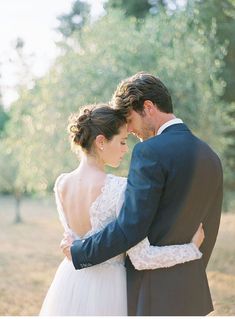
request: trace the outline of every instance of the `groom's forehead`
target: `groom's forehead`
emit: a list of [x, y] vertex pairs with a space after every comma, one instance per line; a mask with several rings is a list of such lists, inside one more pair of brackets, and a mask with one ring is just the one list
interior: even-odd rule
[[138, 112], [137, 112], [134, 110], [130, 110], [130, 111], [127, 116], [126, 119], [127, 117], [127, 121], [130, 121], [136, 119], [138, 116], [139, 115]]
[[132, 113], [129, 113], [126, 118], [128, 124], [129, 123], [134, 119], [134, 117]]

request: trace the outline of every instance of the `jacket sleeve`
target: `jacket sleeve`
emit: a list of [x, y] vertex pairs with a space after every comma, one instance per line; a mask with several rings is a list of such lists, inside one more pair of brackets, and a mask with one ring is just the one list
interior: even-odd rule
[[214, 213], [212, 213], [207, 215], [203, 221], [202, 220], [204, 230], [205, 232], [205, 239], [200, 248], [203, 254], [203, 260], [205, 267], [207, 267], [211, 254], [215, 244], [218, 233], [220, 222], [222, 206], [223, 198], [223, 173], [221, 163], [218, 159], [217, 183], [217, 187], [214, 196], [211, 201], [211, 206], [210, 211]]
[[106, 226], [103, 230], [84, 240], [76, 240], [71, 247], [71, 251], [73, 263], [76, 269], [88, 267], [105, 261], [124, 252], [145, 238], [147, 234], [158, 208], [159, 202], [165, 183], [165, 177], [159, 161], [151, 155], [151, 148], [144, 142], [136, 145], [133, 151], [129, 173], [128, 177], [124, 203], [117, 219]]

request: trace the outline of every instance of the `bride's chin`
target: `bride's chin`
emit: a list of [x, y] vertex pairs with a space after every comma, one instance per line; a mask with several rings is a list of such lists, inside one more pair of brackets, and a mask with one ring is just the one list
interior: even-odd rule
[[120, 163], [113, 163], [111, 165], [111, 163], [107, 165], [113, 168], [118, 168], [120, 165]]

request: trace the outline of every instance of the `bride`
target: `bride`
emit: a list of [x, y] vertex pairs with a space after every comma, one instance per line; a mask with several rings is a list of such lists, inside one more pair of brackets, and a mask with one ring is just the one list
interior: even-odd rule
[[[127, 179], [125, 178], [105, 173], [104, 166], [118, 167], [128, 149], [126, 119], [116, 110], [112, 109], [105, 105], [87, 106], [79, 113], [71, 116], [68, 128], [70, 135], [72, 149], [76, 151], [81, 150], [81, 160], [78, 168], [69, 173], [60, 175], [57, 179], [54, 188], [57, 207], [60, 219], [65, 231], [77, 239], [85, 238], [99, 231], [116, 218], [122, 206]], [[88, 315], [92, 316], [99, 315], [114, 315], [127, 316], [126, 273], [124, 263], [125, 256], [122, 254], [100, 264], [80, 270], [75, 270], [73, 264], [69, 259], [65, 258], [60, 265], [43, 303], [40, 314], [44, 316], [51, 315], [57, 316], [80, 315]], [[193, 237], [191, 243], [159, 247], [151, 246], [147, 238], [126, 252], [137, 270], [153, 269], [167, 267], [201, 258], [202, 253], [198, 250], [204, 239], [204, 233], [201, 225]]]

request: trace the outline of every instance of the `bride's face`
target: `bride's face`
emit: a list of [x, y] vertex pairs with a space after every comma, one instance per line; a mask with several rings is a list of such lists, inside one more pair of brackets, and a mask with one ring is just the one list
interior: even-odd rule
[[120, 131], [118, 135], [113, 136], [113, 137], [110, 141], [106, 140], [105, 141], [103, 145], [103, 149], [101, 154], [103, 162], [107, 165], [111, 166], [112, 167], [118, 167], [120, 164], [126, 152], [128, 152], [127, 140], [128, 134], [126, 125], [124, 125], [124, 126], [120, 128]]

